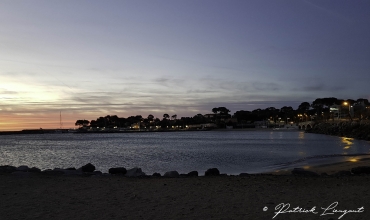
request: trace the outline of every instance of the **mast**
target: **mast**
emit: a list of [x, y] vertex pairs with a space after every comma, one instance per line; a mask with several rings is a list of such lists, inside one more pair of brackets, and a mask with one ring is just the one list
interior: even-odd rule
[[60, 113], [60, 129], [62, 129], [62, 121], [61, 110]]

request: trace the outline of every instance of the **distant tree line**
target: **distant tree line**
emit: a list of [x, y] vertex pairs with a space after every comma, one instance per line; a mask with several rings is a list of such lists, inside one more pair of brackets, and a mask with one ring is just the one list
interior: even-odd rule
[[289, 106], [285, 106], [279, 109], [272, 107], [264, 109], [259, 108], [251, 111], [242, 110], [236, 111], [233, 115], [229, 114], [230, 110], [225, 107], [216, 107], [212, 109], [213, 114], [197, 114], [192, 117], [181, 117], [179, 120], [176, 114], [171, 116], [167, 113], [163, 114], [162, 119], [157, 118], [150, 114], [145, 118], [140, 115], [132, 116], [125, 118], [114, 115], [108, 115], [104, 117], [100, 117], [95, 120], [76, 120], [75, 126], [98, 128], [126, 128], [134, 125], [140, 128], [144, 128], [148, 129], [154, 127], [158, 129], [184, 128], [189, 125], [195, 125], [211, 123], [215, 124], [219, 127], [245, 125], [252, 124], [257, 121], [265, 121], [274, 122], [281, 121], [297, 123], [306, 120], [329, 120], [334, 118], [333, 112], [329, 111], [331, 106], [342, 106], [346, 105], [352, 106], [354, 115], [351, 115], [349, 109], [347, 114], [350, 119], [365, 120], [370, 120], [370, 105], [367, 99], [360, 99], [354, 100], [350, 99], [346, 100], [331, 97], [329, 98], [318, 98], [311, 103], [307, 102], [302, 102], [296, 110]]

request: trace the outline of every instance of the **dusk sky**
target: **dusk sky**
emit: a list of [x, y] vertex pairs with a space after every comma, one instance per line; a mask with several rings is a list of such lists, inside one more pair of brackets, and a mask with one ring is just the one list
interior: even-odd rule
[[77, 118], [90, 120], [107, 115], [117, 115], [121, 117], [136, 115], [162, 117], [164, 113], [175, 114], [179, 117], [210, 113], [213, 107], [225, 106], [233, 112], [240, 110], [253, 110], [259, 108], [292, 106], [295, 110], [302, 101], [313, 102], [316, 98], [333, 97], [344, 99], [370, 98], [370, 1], [326, 0], [226, 0], [221, 1], [213, 0], [132, 0], [128, 1], [68, 0], [59, 1], [43, 0], [22, 1], [0, 0], [0, 130], [20, 130], [24, 128], [59, 128], [59, 113], [62, 112], [63, 128], [72, 128]]

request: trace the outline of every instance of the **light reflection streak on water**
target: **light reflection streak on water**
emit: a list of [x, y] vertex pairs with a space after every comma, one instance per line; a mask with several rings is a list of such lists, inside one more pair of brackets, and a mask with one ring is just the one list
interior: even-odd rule
[[342, 144], [346, 145], [343, 147], [344, 151], [343, 154], [347, 154], [347, 151], [345, 151], [349, 149], [353, 146], [354, 142], [353, 144], [354, 139], [353, 138], [341, 137], [341, 140]]
[[296, 147], [299, 147], [299, 151], [300, 150], [298, 153], [300, 157], [306, 157], [307, 155], [306, 149], [303, 147], [301, 146], [304, 145], [305, 141], [305, 132], [301, 131], [299, 131], [298, 134], [298, 141], [299, 139], [298, 144], [300, 144]]

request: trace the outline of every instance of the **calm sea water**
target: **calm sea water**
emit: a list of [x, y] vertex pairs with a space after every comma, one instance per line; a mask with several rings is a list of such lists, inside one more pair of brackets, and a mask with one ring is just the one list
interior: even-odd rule
[[349, 157], [322, 157], [322, 155], [333, 155], [370, 154], [370, 143], [353, 139], [306, 133], [297, 131], [265, 131], [219, 131], [185, 132], [137, 133], [89, 134], [51, 134], [29, 135], [6, 135], [0, 136], [0, 165], [10, 165], [17, 166], [22, 165], [35, 166], [42, 169], [57, 168], [79, 167], [89, 162], [95, 165], [97, 170], [107, 172], [109, 168], [121, 166], [128, 168], [139, 167], [147, 174], [158, 172], [163, 173], [167, 171], [176, 170], [181, 173], [187, 173], [196, 169], [203, 176], [205, 169], [217, 167], [221, 173], [236, 174], [243, 172], [253, 173], [283, 168], [295, 167], [325, 162], [323, 160], [342, 160]]

